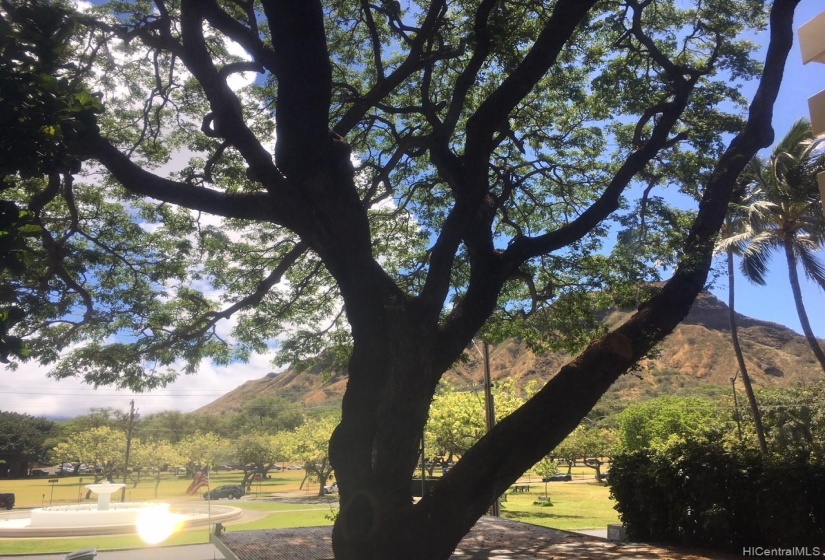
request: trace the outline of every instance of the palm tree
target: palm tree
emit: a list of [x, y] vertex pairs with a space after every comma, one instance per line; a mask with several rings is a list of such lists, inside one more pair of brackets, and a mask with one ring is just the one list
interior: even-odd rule
[[747, 278], [757, 284], [764, 285], [770, 256], [775, 249], [783, 251], [787, 262], [790, 282], [802, 330], [812, 350], [825, 372], [825, 355], [812, 331], [802, 299], [797, 268], [800, 263], [807, 277], [825, 290], [825, 265], [816, 255], [825, 241], [825, 218], [820, 208], [817, 174], [825, 170], [825, 153], [822, 149], [822, 138], [814, 141], [809, 121], [802, 119], [795, 123], [767, 160], [755, 158], [743, 176], [755, 200], [749, 204], [749, 220], [754, 232], [743, 253], [741, 269]]
[[735, 309], [735, 290], [734, 255], [742, 255], [746, 246], [753, 236], [754, 232], [747, 219], [750, 199], [750, 194], [746, 191], [747, 183], [743, 181], [739, 184], [739, 192], [734, 193], [732, 201], [729, 205], [728, 212], [720, 234], [720, 238], [715, 251], [725, 253], [727, 262], [729, 323], [732, 343], [751, 411], [760, 448], [763, 455], [768, 455], [768, 450], [762, 420], [738, 336], [738, 328]]

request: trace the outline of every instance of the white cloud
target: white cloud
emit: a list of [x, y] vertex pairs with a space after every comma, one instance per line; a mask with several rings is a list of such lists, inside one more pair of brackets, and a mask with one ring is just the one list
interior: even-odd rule
[[85, 12], [91, 9], [93, 6], [92, 2], [81, 0], [74, 0], [73, 3], [74, 8], [81, 12]]
[[167, 410], [190, 412], [213, 401], [247, 381], [261, 378], [274, 369], [271, 365], [272, 354], [253, 356], [249, 363], [218, 366], [204, 362], [196, 374], [183, 376], [165, 388], [145, 393], [134, 393], [130, 391], [104, 387], [96, 389], [75, 378], [57, 380], [46, 377], [48, 369], [33, 363], [22, 364], [15, 372], [8, 369], [0, 370], [0, 411], [24, 413], [39, 417], [72, 417], [88, 413], [90, 408], [108, 407], [124, 411], [128, 410], [130, 400], [134, 400], [136, 408], [144, 415]]

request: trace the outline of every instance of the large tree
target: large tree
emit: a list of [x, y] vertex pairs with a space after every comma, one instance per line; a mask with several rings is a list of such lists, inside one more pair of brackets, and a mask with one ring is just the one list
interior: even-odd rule
[[48, 456], [47, 440], [55, 434], [55, 426], [54, 422], [24, 414], [0, 411], [0, 474], [8, 478], [22, 478], [28, 475], [32, 462], [47, 462]]
[[[313, 355], [329, 368], [345, 362], [348, 381], [340, 423], [330, 440], [329, 455], [339, 484], [341, 509], [332, 534], [336, 559], [447, 559], [460, 539], [505, 489], [570, 433], [608, 387], [678, 324], [703, 286], [734, 182], [749, 159], [772, 142], [771, 113], [792, 39], [792, 16], [798, 0], [771, 2], [771, 42], [747, 122], [719, 111], [719, 103], [741, 100], [736, 83], [758, 75], [749, 44], [736, 41], [737, 33], [763, 24], [762, 0], [564, 0], [512, 3], [501, 0], [394, 2], [295, 0], [118, 1], [78, 16], [72, 68], [102, 97], [107, 112], [89, 123], [72, 147], [99, 179], [75, 182], [69, 169], [42, 185], [19, 184], [16, 191], [43, 230], [42, 267], [29, 269], [17, 285], [27, 316], [17, 328], [40, 359], [56, 362], [56, 376], [79, 375], [91, 383], [148, 388], [165, 384], [179, 370], [193, 372], [204, 357], [225, 363], [265, 350], [280, 336], [279, 357], [311, 368]], [[537, 393], [476, 443], [422, 500], [413, 504], [409, 484], [432, 396], [442, 375], [487, 323], [494, 333], [538, 315], [546, 337], [578, 331], [593, 289], [628, 297], [622, 279], [649, 280], [648, 267], [657, 259], [674, 264], [674, 276], [642, 301], [634, 317], [590, 344]], [[690, 229], [661, 228], [651, 191], [668, 183], [702, 199]], [[611, 231], [609, 219], [626, 204], [641, 217], [633, 251], [623, 246], [609, 267], [603, 239]], [[243, 87], [241, 72], [258, 71], [256, 82]], [[4, 18], [14, 21], [14, 5], [3, 1]], [[226, 338], [225, 320], [231, 319], [235, 344]], [[559, 322], [556, 310], [579, 310]], [[731, 132], [727, 149], [719, 138]]]

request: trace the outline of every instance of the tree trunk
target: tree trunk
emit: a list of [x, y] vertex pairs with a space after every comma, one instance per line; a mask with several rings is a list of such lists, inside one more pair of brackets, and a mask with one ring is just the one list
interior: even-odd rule
[[752, 414], [761, 452], [764, 456], [768, 454], [768, 449], [764, 433], [762, 420], [740, 344], [736, 319], [735, 304], [735, 288], [734, 261], [732, 248], [727, 250], [727, 265], [729, 296], [728, 298], [729, 316], [729, 322], [733, 347]]
[[483, 436], [415, 505], [412, 501], [410, 480], [418, 462], [420, 440], [437, 382], [491, 314], [502, 285], [484, 286], [484, 282], [498, 271], [495, 257], [472, 278], [462, 306], [453, 311], [450, 324], [439, 325], [439, 312], [426, 302], [414, 301], [370, 276], [371, 260], [348, 261], [332, 271], [341, 284], [353, 337], [348, 383], [342, 406], [342, 419], [330, 442], [330, 460], [336, 471], [341, 507], [332, 532], [335, 560], [448, 560], [460, 541], [500, 495], [529, 468], [564, 440], [613, 383], [682, 322], [705, 283], [713, 257], [713, 240], [722, 225], [735, 181], [750, 158], [773, 141], [771, 118], [787, 55], [793, 41], [793, 12], [799, 0], [775, 0], [771, 15], [771, 40], [762, 77], [746, 125], [723, 154], [703, 194], [696, 220], [687, 235], [683, 258], [672, 278], [627, 321], [586, 348], [579, 356], [564, 366], [542, 389]]
[[803, 304], [798, 275], [796, 268], [797, 264], [793, 248], [792, 240], [784, 239], [784, 247], [789, 273], [789, 278], [800, 323], [804, 334], [814, 354], [825, 373], [825, 355], [812, 331], [805, 308]]
[[[330, 459], [336, 474], [341, 506], [333, 531], [333, 548], [337, 560], [435, 560], [448, 557], [466, 530], [450, 527], [443, 532], [436, 530], [418, 515], [413, 505], [410, 482], [420, 457], [420, 443], [429, 408], [441, 371], [436, 372], [432, 363], [433, 347], [437, 333], [437, 317], [427, 321], [417, 320], [415, 312], [391, 310], [381, 320], [362, 326], [363, 332], [354, 332], [355, 344], [349, 366], [349, 381], [342, 405], [342, 420], [330, 441]], [[438, 549], [441, 554], [430, 554]]]

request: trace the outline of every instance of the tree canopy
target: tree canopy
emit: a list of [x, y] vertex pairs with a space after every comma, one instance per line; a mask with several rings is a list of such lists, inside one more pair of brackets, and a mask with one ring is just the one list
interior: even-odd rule
[[[13, 330], [53, 375], [140, 389], [158, 387], [207, 359], [226, 364], [278, 346], [278, 360], [346, 371], [349, 379], [341, 419], [328, 447], [343, 502], [332, 537], [336, 558], [443, 559], [499, 494], [570, 432], [610, 385], [678, 324], [705, 283], [713, 246], [736, 178], [755, 153], [772, 142], [771, 114], [792, 37], [791, 21], [798, 0], [563, 0], [514, 3], [501, 0], [384, 2], [264, 0], [119, 0], [75, 14], [41, 0], [1, 4], [4, 25], [15, 34], [32, 28], [31, 10], [52, 13], [62, 46], [54, 70], [61, 93], [80, 83], [83, 110], [63, 128], [66, 157], [84, 164], [43, 168], [38, 176], [13, 175], [7, 195], [28, 210], [40, 234], [30, 267], [4, 276], [23, 315]], [[531, 340], [585, 349], [546, 385], [466, 452], [459, 463], [418, 504], [411, 503], [409, 484], [432, 397], [441, 376], [477, 335], [502, 336], [516, 331]], [[639, 311], [622, 326], [593, 340], [591, 310], [612, 300], [639, 304]], [[765, 25], [770, 8], [771, 40], [763, 66], [749, 56], [754, 47], [738, 35]], [[657, 193], [667, 186], [702, 200], [694, 215], [673, 211]], [[745, 122], [739, 86], [764, 69]], [[651, 291], [638, 285], [658, 277], [657, 263], [669, 264], [673, 278]], [[20, 46], [19, 58], [38, 60], [47, 37]], [[18, 97], [11, 97], [12, 112], [28, 110]]]
[[700, 442], [714, 439], [722, 433], [725, 421], [714, 403], [694, 397], [676, 397], [668, 396], [633, 404], [622, 413], [620, 419], [620, 436], [622, 449], [627, 452], [665, 448], [682, 441]]
[[32, 462], [46, 462], [48, 458], [47, 439], [55, 435], [56, 429], [54, 422], [41, 418], [36, 418], [26, 414], [0, 411], [0, 472], [10, 478], [20, 478], [27, 475]]

